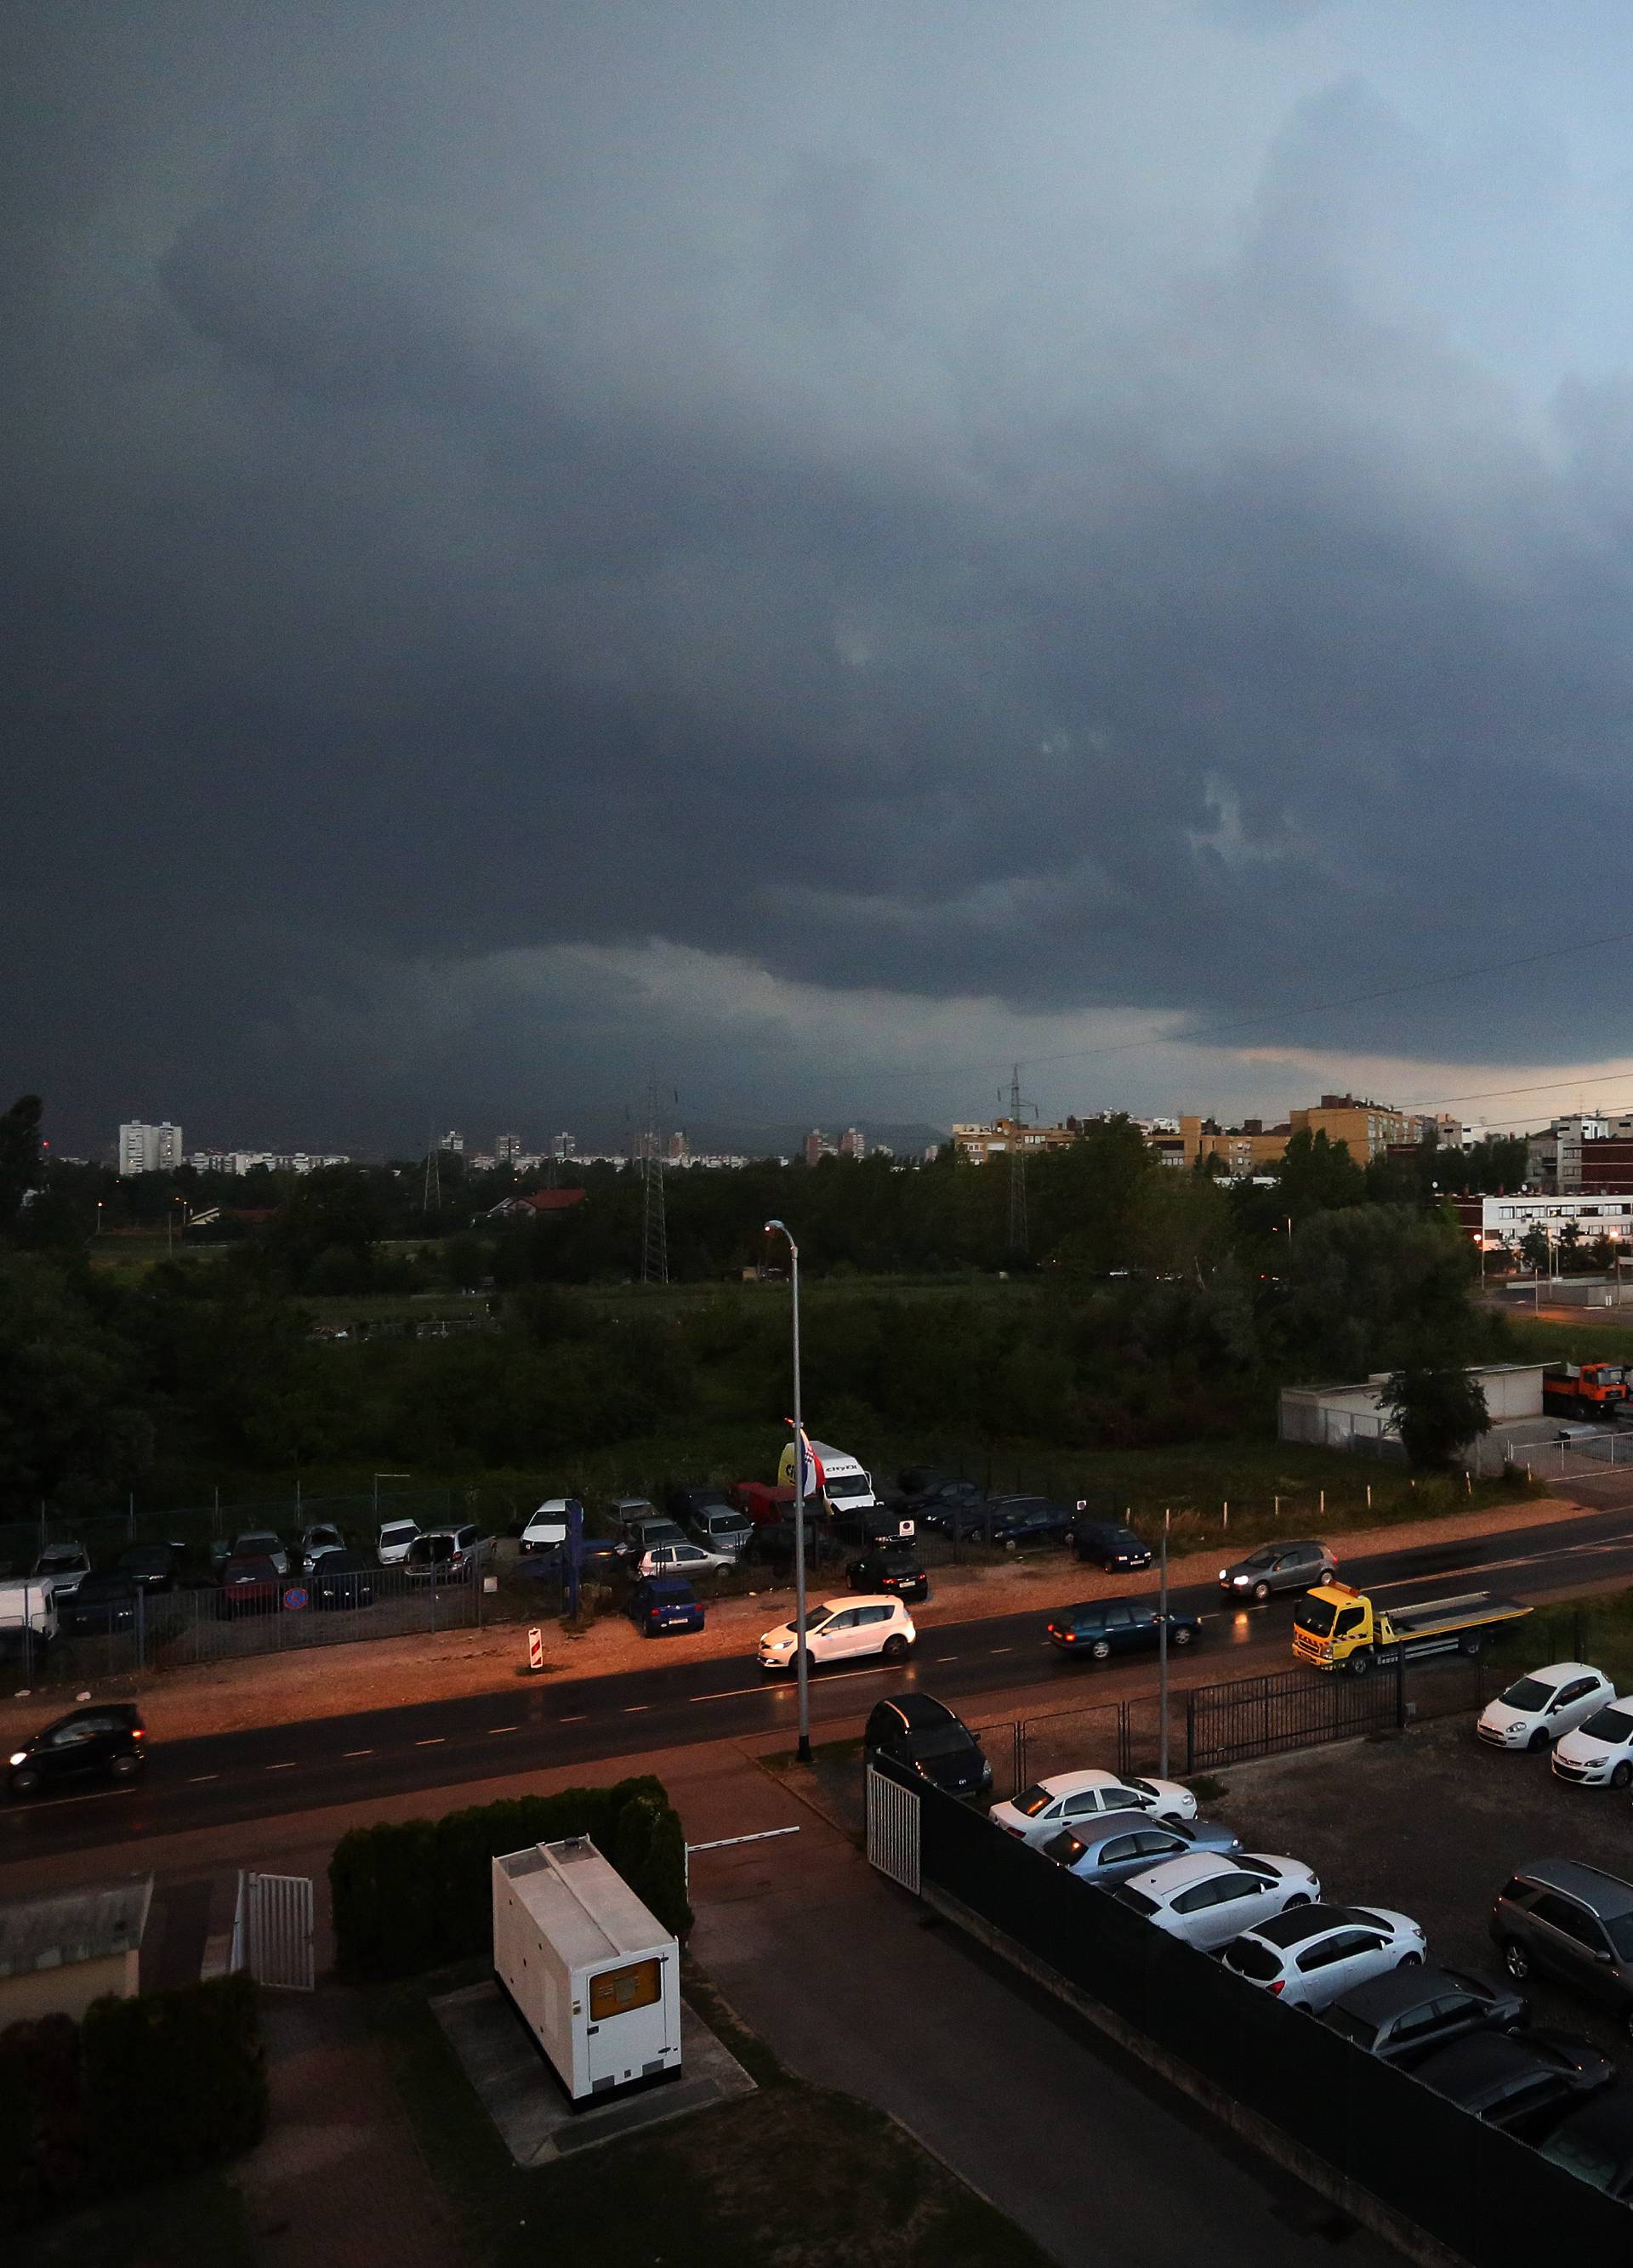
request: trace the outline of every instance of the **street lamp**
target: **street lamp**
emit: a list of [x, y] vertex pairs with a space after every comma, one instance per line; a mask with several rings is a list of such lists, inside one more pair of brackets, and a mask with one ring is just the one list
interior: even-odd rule
[[787, 1243], [791, 1262], [794, 1462], [794, 1489], [795, 1657], [798, 1734], [796, 1754], [798, 1762], [810, 1764], [812, 1756], [809, 1731], [805, 1552], [805, 1440], [802, 1427], [799, 1321], [799, 1249], [787, 1226], [779, 1219], [765, 1222], [765, 1233], [780, 1233]]

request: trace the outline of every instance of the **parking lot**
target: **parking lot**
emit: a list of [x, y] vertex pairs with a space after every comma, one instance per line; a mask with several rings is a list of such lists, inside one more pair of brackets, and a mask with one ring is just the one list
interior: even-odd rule
[[[1633, 1879], [1633, 1809], [1625, 1793], [1571, 1786], [1552, 1778], [1547, 1756], [1493, 1751], [1475, 1741], [1473, 1710], [1415, 1728], [1400, 1737], [1310, 1749], [1220, 1773], [1223, 1793], [1204, 1802], [1205, 1814], [1228, 1821], [1248, 1849], [1298, 1857], [1317, 1868], [1327, 1896], [1341, 1902], [1376, 1903], [1408, 1912], [1425, 1928], [1431, 1958], [1500, 1974], [1487, 1925], [1493, 1897], [1517, 1865], [1544, 1858], [1570, 1858]], [[1612, 2015], [1533, 1977], [1526, 1985], [1535, 2022], [1587, 2035], [1633, 2073], [1633, 2044]]]

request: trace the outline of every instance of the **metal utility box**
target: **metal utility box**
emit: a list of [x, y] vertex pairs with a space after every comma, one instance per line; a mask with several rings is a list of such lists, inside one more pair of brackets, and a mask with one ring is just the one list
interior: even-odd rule
[[587, 1838], [573, 1838], [497, 1857], [492, 1861], [493, 1973], [575, 2105], [680, 2075], [681, 2056], [678, 1945]]

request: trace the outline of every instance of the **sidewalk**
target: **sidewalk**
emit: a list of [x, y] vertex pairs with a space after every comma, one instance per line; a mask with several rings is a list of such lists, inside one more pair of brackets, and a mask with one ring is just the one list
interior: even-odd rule
[[[153, 1737], [177, 1740], [484, 1692], [516, 1690], [527, 1652], [527, 1626], [506, 1623], [431, 1635], [317, 1646], [295, 1653], [246, 1657], [152, 1675], [143, 1682], [119, 1678], [91, 1689], [95, 1699], [128, 1697], [137, 1690]], [[621, 1615], [603, 1617], [580, 1636], [569, 1636], [549, 1619], [543, 1622], [548, 1673], [572, 1677], [610, 1675], [678, 1660], [751, 1657], [759, 1632], [788, 1616], [793, 1594], [786, 1587], [712, 1604], [704, 1632], [656, 1642], [644, 1639]], [[1050, 1609], [1066, 1601], [1148, 1592], [1151, 1574], [1106, 1575], [1054, 1550], [994, 1565], [941, 1567], [933, 1573], [933, 1597], [912, 1610], [920, 1627]], [[1483, 1536], [1583, 1518], [1582, 1504], [1547, 1498], [1520, 1500], [1454, 1516], [1345, 1534], [1338, 1554], [1341, 1565], [1370, 1553]], [[0, 1738], [29, 1732], [74, 1698], [65, 1688], [0, 1701]], [[1217, 1548], [1172, 1560], [1170, 1579], [1175, 1588], [1213, 1583], [1221, 1559]], [[824, 1579], [829, 1592], [845, 1588], [841, 1572]]]

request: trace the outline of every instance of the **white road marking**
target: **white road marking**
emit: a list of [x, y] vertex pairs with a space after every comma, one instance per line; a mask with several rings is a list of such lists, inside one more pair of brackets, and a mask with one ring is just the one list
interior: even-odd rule
[[520, 1728], [514, 1725], [494, 1727], [486, 1728], [487, 1733], [491, 1735], [513, 1732]]
[[694, 1704], [728, 1697], [736, 1697], [768, 1690], [767, 1687], [762, 1684], [752, 1687], [728, 1689], [699, 1696], [690, 1697], [691, 1701]]
[[207, 1773], [200, 1775], [190, 1776], [188, 1783], [196, 1785], [216, 1780], [220, 1775], [214, 1773]]
[[270, 1771], [275, 1771], [297, 1768], [294, 1761], [274, 1763], [267, 1765], [263, 1768]]
[[993, 1656], [1008, 1654], [1013, 1652], [1015, 1648], [1007, 1646], [988, 1650]]
[[587, 1720], [587, 1712], [582, 1712], [579, 1714], [563, 1716], [555, 1720], [560, 1724], [567, 1724]]
[[629, 1705], [624, 1709], [624, 1713], [642, 1713], [648, 1711], [651, 1705]]
[[417, 1746], [425, 1746], [444, 1744], [446, 1736], [432, 1736], [417, 1740], [414, 1744]]
[[369, 1756], [374, 1752], [369, 1747], [351, 1751], [343, 1752], [343, 1759], [358, 1758]]
[[[57, 1797], [52, 1800], [48, 1809], [53, 1813], [69, 1805], [92, 1800], [102, 1800], [133, 1794], [138, 1791], [132, 1785], [69, 1797]], [[19, 1806], [14, 1809], [9, 1805], [0, 1815], [21, 1821], [30, 1816], [38, 1816]]]

